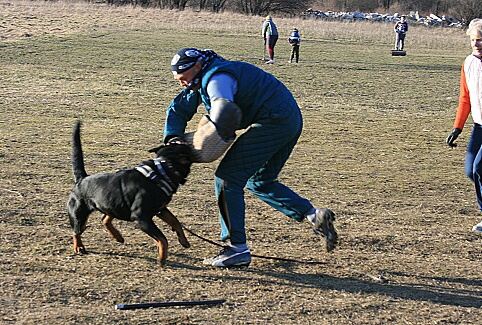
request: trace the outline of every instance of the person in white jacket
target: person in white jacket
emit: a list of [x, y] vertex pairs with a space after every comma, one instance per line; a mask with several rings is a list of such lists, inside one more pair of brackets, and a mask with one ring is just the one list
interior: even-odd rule
[[[477, 201], [480, 209], [482, 212], [482, 19], [473, 19], [469, 25], [467, 32], [471, 42], [472, 52], [464, 61], [462, 65], [460, 83], [460, 92], [458, 108], [452, 132], [447, 136], [446, 143], [452, 148], [457, 147], [455, 141], [462, 131], [469, 114], [471, 114], [474, 124], [468, 144], [465, 163], [465, 172], [468, 178], [474, 183]], [[474, 231], [482, 232], [482, 221], [473, 227]]]
[[278, 39], [278, 33], [277, 28], [275, 24], [272, 20], [272, 16], [267, 16], [262, 28], [262, 34], [264, 38], [265, 45], [267, 48], [269, 55], [270, 60], [265, 63], [269, 64], [273, 64], [274, 62], [274, 48]]

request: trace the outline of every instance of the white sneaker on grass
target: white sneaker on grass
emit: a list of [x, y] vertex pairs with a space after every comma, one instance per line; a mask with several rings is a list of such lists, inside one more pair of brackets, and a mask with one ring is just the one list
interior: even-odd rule
[[249, 248], [241, 251], [237, 251], [233, 249], [233, 247], [228, 246], [223, 249], [219, 254], [212, 258], [205, 259], [202, 264], [209, 265], [219, 267], [240, 267], [244, 266], [248, 267], [251, 261], [251, 256]]
[[473, 231], [482, 232], [482, 221], [480, 222], [474, 226], [473, 227], [472, 229]]
[[325, 237], [326, 243], [326, 248], [327, 252], [331, 252], [335, 248], [338, 243], [338, 235], [334, 226], [333, 223], [335, 220], [335, 213], [329, 209], [325, 208], [318, 209], [318, 207], [314, 212], [314, 213], [307, 216], [307, 219], [311, 221], [313, 225], [313, 229], [316, 235], [320, 235]]

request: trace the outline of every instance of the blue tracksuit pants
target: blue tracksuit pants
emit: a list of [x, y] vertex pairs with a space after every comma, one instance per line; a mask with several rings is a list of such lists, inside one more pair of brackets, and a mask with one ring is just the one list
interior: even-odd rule
[[256, 123], [252, 124], [245, 133], [239, 136], [220, 163], [215, 173], [216, 195], [219, 201], [222, 192], [220, 204], [224, 205], [226, 212], [224, 217], [220, 213], [221, 233], [221, 240], [225, 241], [229, 239], [233, 244], [246, 242], [245, 221], [245, 208], [244, 191], [245, 187], [256, 196], [277, 210], [298, 221], [302, 221], [309, 210], [313, 208], [312, 204], [306, 199], [301, 197], [289, 188], [279, 182], [277, 178], [285, 163], [289, 157], [302, 132], [302, 117], [299, 108], [295, 104], [288, 107], [283, 107], [284, 115], [281, 119], [278, 115], [271, 115], [258, 119]]

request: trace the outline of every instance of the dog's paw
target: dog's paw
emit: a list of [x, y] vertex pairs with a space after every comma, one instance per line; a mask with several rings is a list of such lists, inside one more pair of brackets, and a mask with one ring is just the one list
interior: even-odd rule
[[109, 231], [109, 233], [112, 239], [113, 239], [117, 242], [123, 244], [125, 241], [123, 237], [117, 230], [113, 229], [113, 231]]
[[164, 259], [158, 258], [157, 260], [157, 264], [161, 267], [165, 267], [166, 265], [166, 259]]
[[184, 238], [184, 239], [179, 238], [179, 241], [181, 245], [185, 248], [190, 248], [190, 244], [187, 239]]
[[74, 253], [79, 254], [86, 254], [87, 252], [85, 248], [86, 247], [80, 246], [82, 247], [75, 247], [74, 249]]

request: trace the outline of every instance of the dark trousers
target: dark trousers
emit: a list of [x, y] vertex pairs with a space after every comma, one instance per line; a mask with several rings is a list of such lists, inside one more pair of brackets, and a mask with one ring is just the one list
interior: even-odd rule
[[395, 45], [395, 49], [398, 50], [402, 50], [404, 49], [404, 45], [405, 33], [396, 33], [397, 35]]
[[291, 55], [290, 58], [290, 62], [292, 62], [294, 57], [296, 58], [296, 63], [298, 63], [299, 59], [299, 51], [300, 45], [294, 44], [296, 45], [292, 45]]
[[278, 180], [278, 176], [293, 150], [302, 132], [303, 121], [300, 110], [290, 95], [286, 95], [286, 104], [274, 107], [263, 106], [267, 108], [260, 113], [260, 118], [248, 128], [246, 132], [239, 136], [222, 159], [215, 173], [216, 194], [218, 201], [225, 209], [225, 216], [220, 215], [221, 233], [221, 240], [225, 241], [230, 238], [231, 243], [246, 243], [245, 218], [245, 200], [244, 192], [245, 188], [257, 197], [278, 211], [297, 221], [303, 221], [307, 212], [314, 207], [309, 201], [296, 193]]
[[278, 39], [278, 35], [269, 35], [266, 40], [266, 44], [270, 59], [270, 60], [274, 60], [274, 48]]

